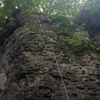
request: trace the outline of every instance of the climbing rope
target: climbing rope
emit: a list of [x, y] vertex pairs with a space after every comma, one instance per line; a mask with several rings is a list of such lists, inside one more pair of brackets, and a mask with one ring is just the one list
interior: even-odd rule
[[[61, 70], [58, 63], [56, 55], [54, 51], [54, 48], [52, 44], [51, 45], [54, 56], [55, 62], [56, 60], [56, 65], [58, 68], [58, 69], [62, 83], [62, 84], [64, 88], [67, 99], [68, 100], [69, 100], [69, 98], [66, 87], [64, 81], [63, 77], [62, 76]], [[48, 40], [50, 40], [49, 34], [47, 28], [46, 26], [46, 32], [48, 37]], [[47, 25], [46, 23], [45, 27], [46, 25]]]

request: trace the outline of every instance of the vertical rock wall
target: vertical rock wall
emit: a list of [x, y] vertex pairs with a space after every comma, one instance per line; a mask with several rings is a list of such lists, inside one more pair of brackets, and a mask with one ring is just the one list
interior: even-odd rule
[[[90, 51], [86, 52], [83, 54], [77, 55], [77, 56], [72, 53], [71, 50], [65, 51], [65, 47], [64, 46], [66, 41], [64, 37], [57, 36], [52, 30], [49, 30], [49, 24], [48, 27], [48, 31], [45, 25], [40, 25], [39, 21], [40, 17], [44, 17], [43, 16], [42, 14], [34, 13], [33, 17], [31, 18], [27, 16], [22, 12], [18, 13], [18, 16], [16, 12], [15, 12], [17, 16], [17, 20], [19, 18], [16, 22], [18, 22], [22, 23], [23, 19], [19, 19], [25, 16], [24, 20], [25, 19], [23, 24], [18, 25], [18, 26], [10, 35], [6, 37], [7, 31], [7, 30], [5, 34], [5, 29], [6, 29], [10, 29], [6, 27], [9, 27], [11, 21], [9, 20], [6, 25], [3, 31], [1, 32], [0, 39], [2, 36], [2, 44], [0, 45], [4, 50], [0, 59], [1, 59], [0, 67], [2, 72], [4, 72], [0, 74], [0, 80], [1, 84], [3, 81], [2, 87], [3, 87], [1, 91], [2, 92], [1, 96], [1, 100], [67, 100], [66, 97], [61, 80], [59, 73], [59, 72], [55, 63], [54, 54], [51, 45], [54, 47], [54, 51], [57, 57], [58, 62], [61, 69], [63, 79], [64, 79], [70, 100], [100, 100], [100, 60], [97, 53]], [[49, 40], [47, 34], [47, 32], [49, 36]]]

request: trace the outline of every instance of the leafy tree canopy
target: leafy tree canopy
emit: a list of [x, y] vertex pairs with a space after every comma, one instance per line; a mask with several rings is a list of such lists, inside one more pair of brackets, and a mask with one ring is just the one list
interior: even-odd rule
[[30, 12], [38, 12], [42, 11], [43, 13], [47, 13], [51, 15], [55, 15], [54, 14], [58, 16], [59, 14], [59, 16], [63, 16], [67, 17], [70, 21], [72, 24], [74, 19], [75, 20], [76, 15], [78, 14], [79, 10], [84, 4], [84, 1], [86, 0], [1, 0], [0, 5], [0, 28], [3, 28], [6, 18], [11, 15], [14, 10], [17, 9], [21, 9], [30, 14], [32, 13]]
[[90, 36], [95, 37], [93, 36], [100, 33], [100, 0], [88, 0], [84, 7], [82, 8], [81, 12], [80, 12], [78, 17], [79, 19], [79, 24], [84, 24], [86, 29], [89, 31], [90, 35]]
[[[62, 18], [67, 19], [66, 22], [70, 22], [70, 24], [74, 25], [72, 26], [76, 26], [77, 22], [76, 24], [77, 21], [81, 22], [81, 24], [84, 24], [85, 22], [85, 27], [90, 30], [92, 30], [92, 32], [96, 32], [95, 31], [100, 29], [99, 27], [100, 25], [99, 26], [100, 22], [99, 24], [100, 16], [99, 18], [100, 14], [100, 1], [98, 0], [1, 0], [0, 3], [0, 31], [4, 26], [5, 22], [8, 17], [9, 16], [15, 11], [13, 10], [19, 9], [24, 10], [26, 13], [31, 14], [33, 12], [43, 12], [45, 14], [49, 14], [53, 20], [58, 18], [58, 19]], [[62, 29], [63, 30], [65, 30], [64, 33], [64, 34], [68, 33], [68, 30], [72, 30], [71, 27], [72, 29], [71, 25], [67, 25], [67, 29], [65, 29], [66, 27], [66, 25], [64, 25], [65, 27], [62, 26], [61, 31], [60, 29], [61, 33], [63, 33]], [[98, 27], [94, 28], [92, 27], [96, 26]], [[68, 28], [69, 27], [71, 28]]]

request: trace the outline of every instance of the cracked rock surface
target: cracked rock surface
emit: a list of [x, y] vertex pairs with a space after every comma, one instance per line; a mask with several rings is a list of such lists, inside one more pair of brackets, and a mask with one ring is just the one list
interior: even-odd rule
[[[76, 56], [71, 50], [67, 51], [64, 50], [65, 38], [63, 37], [57, 36], [53, 31], [49, 29], [49, 25], [46, 30], [46, 25], [40, 25], [39, 20], [39, 19], [44, 16], [42, 14], [34, 13], [32, 18], [28, 17], [28, 15], [27, 15], [21, 11], [16, 11], [18, 12], [14, 12], [12, 16], [10, 16], [9, 19], [14, 18], [13, 20], [8, 20], [6, 25], [2, 32], [0, 34], [0, 38], [2, 38], [0, 46], [0, 90], [1, 100], [66, 100], [66, 97], [64, 89], [61, 80], [58, 69], [56, 65], [56, 62], [54, 58], [54, 52], [55, 52], [59, 66], [61, 70], [62, 76], [64, 80], [70, 100], [100, 100], [100, 60], [98, 56], [100, 54], [92, 51], [88, 51]], [[9, 35], [6, 36], [8, 30], [11, 30], [8, 28], [10, 24], [11, 25], [12, 21], [14, 24], [17, 20], [20, 22], [15, 24], [17, 25], [18, 23], [18, 27], [12, 27], [13, 32]], [[17, 19], [13, 16], [14, 15], [17, 16]], [[54, 51], [52, 50], [52, 46], [54, 47]], [[5, 32], [6, 29], [6, 34]]]

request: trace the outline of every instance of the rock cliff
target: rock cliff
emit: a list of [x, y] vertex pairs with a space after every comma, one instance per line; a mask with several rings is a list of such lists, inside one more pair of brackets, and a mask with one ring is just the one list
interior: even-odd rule
[[[67, 100], [63, 86], [61, 80], [58, 69], [55, 62], [56, 62], [54, 58], [54, 52], [55, 52], [59, 66], [61, 70], [62, 76], [64, 80], [70, 100], [100, 100], [100, 61], [99, 56], [100, 54], [93, 51], [89, 51], [76, 55], [70, 50], [65, 50], [64, 46], [66, 42], [66, 40], [63, 36], [59, 36], [51, 30], [49, 25], [43, 25], [39, 23], [39, 21], [43, 16], [43, 14], [38, 13], [34, 13], [31, 18], [23, 12], [19, 10], [17, 10], [8, 18], [4, 28], [1, 32], [0, 35], [0, 90], [1, 100]], [[53, 53], [52, 46], [54, 47], [54, 51]]]

